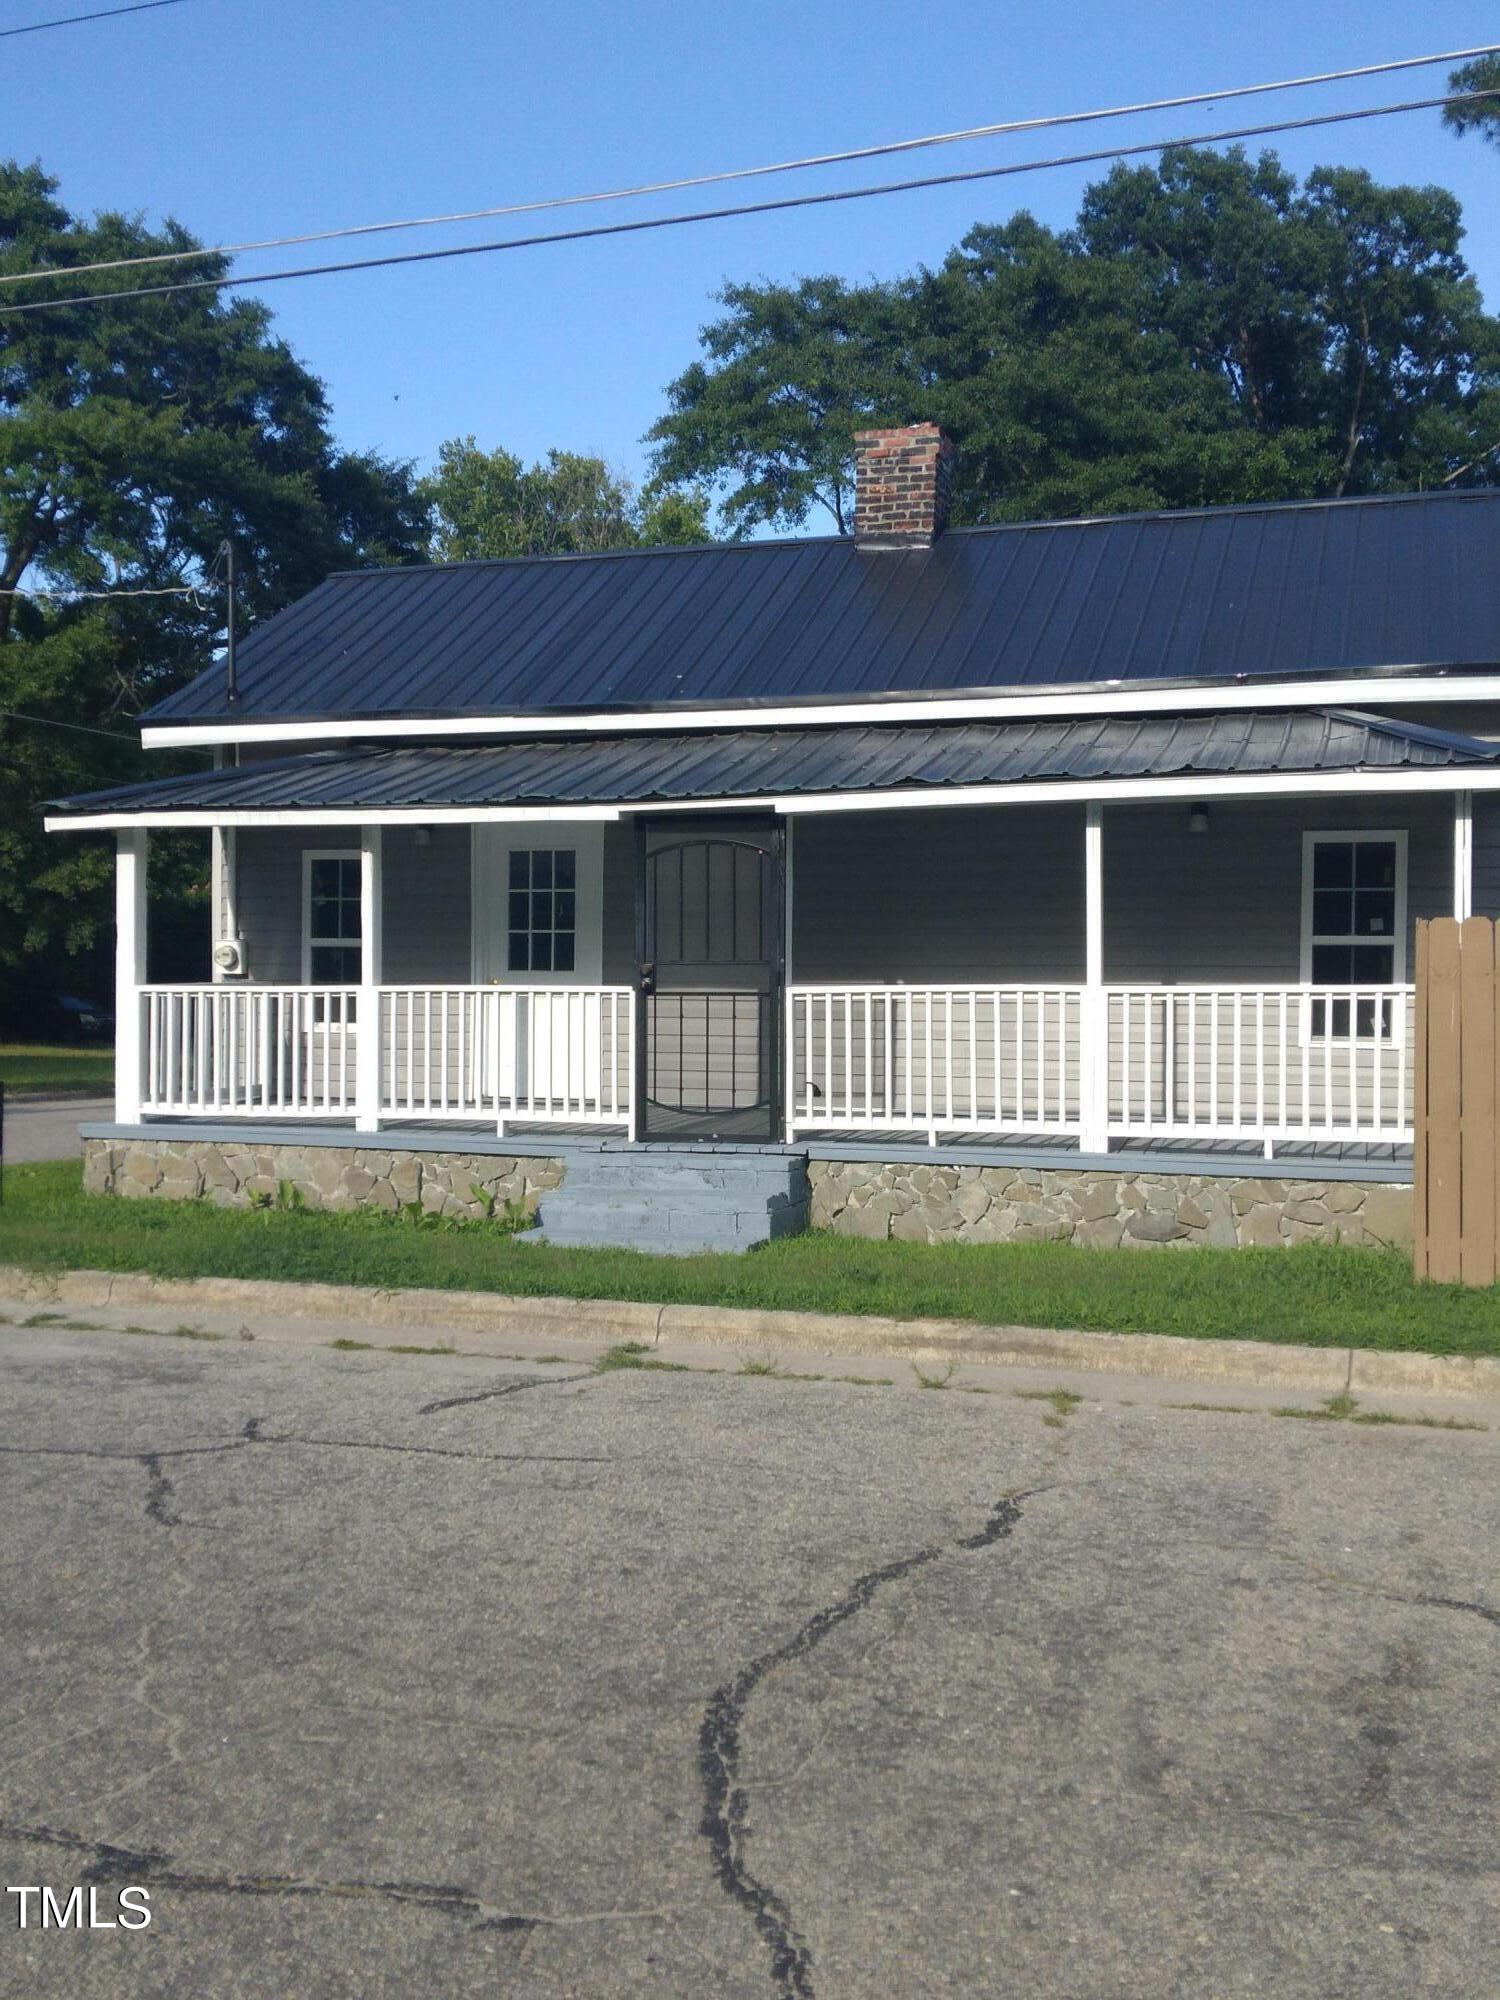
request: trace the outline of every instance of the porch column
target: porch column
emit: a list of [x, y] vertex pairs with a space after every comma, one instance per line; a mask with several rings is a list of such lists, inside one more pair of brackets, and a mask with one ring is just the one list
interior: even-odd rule
[[1108, 1030], [1106, 1001], [1103, 986], [1103, 946], [1102, 807], [1095, 801], [1086, 805], [1085, 826], [1085, 981], [1081, 1004], [1080, 1093], [1080, 1151], [1086, 1154], [1108, 1151]]
[[382, 828], [368, 825], [361, 827], [361, 972], [356, 1018], [356, 1130], [374, 1132], [379, 1128], [381, 1088], [381, 1031], [379, 989], [383, 974], [382, 912], [383, 908]]
[[1473, 915], [1473, 792], [1463, 789], [1454, 794], [1454, 869], [1453, 916], [1461, 922]]
[[115, 1086], [115, 1122], [128, 1125], [139, 1122], [142, 1091], [142, 1051], [140, 986], [144, 983], [147, 966], [146, 898], [147, 894], [148, 838], [144, 828], [118, 832], [116, 873]]

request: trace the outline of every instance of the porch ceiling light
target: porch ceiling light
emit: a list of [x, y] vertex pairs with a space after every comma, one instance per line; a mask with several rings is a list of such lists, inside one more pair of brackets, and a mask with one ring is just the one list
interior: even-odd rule
[[1209, 831], [1210, 819], [1208, 807], [1200, 802], [1190, 806], [1188, 817], [1188, 830], [1190, 834], [1199, 835], [1205, 834]]

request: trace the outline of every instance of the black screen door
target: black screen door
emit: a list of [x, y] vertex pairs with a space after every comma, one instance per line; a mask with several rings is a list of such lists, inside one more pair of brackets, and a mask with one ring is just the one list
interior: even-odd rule
[[688, 825], [642, 822], [637, 829], [637, 1002], [636, 1081], [640, 1138], [764, 1142], [781, 1137], [780, 1092], [781, 990], [784, 959], [782, 827], [774, 820]]

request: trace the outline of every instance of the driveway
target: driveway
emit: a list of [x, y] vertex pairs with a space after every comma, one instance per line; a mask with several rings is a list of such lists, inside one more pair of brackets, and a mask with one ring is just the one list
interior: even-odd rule
[[154, 1920], [144, 1932], [16, 1929], [14, 1896], [0, 1905], [0, 1992], [45, 1996], [635, 1996], [786, 2000], [988, 1995], [1316, 1999], [1492, 1991], [1500, 1943], [1494, 1815], [1500, 1768], [1500, 1485], [1496, 1435], [1171, 1408], [1162, 1389], [1083, 1401], [709, 1374], [315, 1350], [77, 1330], [0, 1328], [0, 1689], [0, 1884], [95, 1885], [101, 1918], [125, 1884], [149, 1889]]
[[59, 1095], [52, 1097], [8, 1098], [5, 1109], [4, 1154], [6, 1164], [80, 1158], [82, 1149], [78, 1129], [81, 1123], [110, 1120], [113, 1115], [113, 1099]]

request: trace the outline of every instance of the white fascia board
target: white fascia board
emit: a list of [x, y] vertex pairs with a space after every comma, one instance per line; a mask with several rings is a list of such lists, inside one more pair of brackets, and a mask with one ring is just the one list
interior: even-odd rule
[[99, 831], [146, 827], [197, 829], [216, 827], [481, 824], [568, 820], [614, 821], [640, 813], [773, 811], [786, 816], [957, 807], [1099, 802], [1105, 804], [1233, 798], [1312, 797], [1387, 797], [1448, 795], [1462, 791], [1500, 791], [1500, 765], [1492, 767], [1448, 767], [1432, 769], [1288, 774], [1226, 774], [1105, 781], [1047, 781], [780, 796], [711, 798], [605, 806], [378, 808], [191, 810], [47, 817], [47, 831]]
[[533, 714], [423, 718], [361, 718], [253, 723], [144, 725], [141, 738], [146, 747], [175, 748], [264, 743], [300, 744], [338, 741], [647, 733], [733, 728], [816, 727], [841, 724], [1061, 718], [1102, 714], [1113, 716], [1291, 707], [1354, 706], [1379, 708], [1406, 702], [1500, 702], [1500, 675], [1431, 675], [1415, 667], [1388, 674], [1327, 679], [1142, 688], [1107, 681], [1089, 689], [1057, 693], [1029, 690], [925, 699], [870, 699], [854, 702], [573, 714]]

